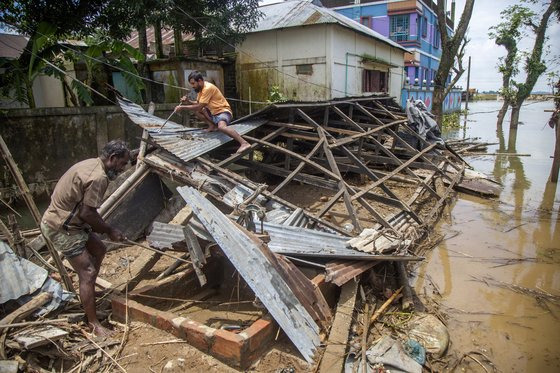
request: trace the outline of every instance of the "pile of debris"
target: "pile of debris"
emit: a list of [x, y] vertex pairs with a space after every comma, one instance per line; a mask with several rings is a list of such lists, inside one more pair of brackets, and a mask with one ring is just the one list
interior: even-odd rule
[[[361, 341], [351, 356], [362, 354], [361, 361], [379, 364], [372, 356], [370, 326], [401, 295], [404, 309], [415, 307], [404, 263], [422, 260], [417, 249], [425, 240], [453, 189], [465, 184], [465, 161], [442, 141], [434, 141], [398, 108], [391, 96], [379, 95], [317, 103], [278, 103], [234, 122], [231, 126], [252, 144], [248, 150], [230, 155], [227, 135], [164, 121], [124, 98], [118, 99], [122, 110], [144, 131], [137, 166], [103, 204], [99, 213], [110, 223], [123, 231], [132, 244], [144, 250], [127, 268], [128, 278], [115, 284], [100, 279], [98, 283], [111, 294], [112, 319], [122, 322], [141, 321], [185, 339], [189, 344], [233, 366], [244, 369], [260, 358], [278, 334], [278, 325], [308, 363], [318, 365], [322, 371], [342, 371], [348, 348]], [[229, 317], [204, 316], [191, 311], [233, 304], [237, 307]], [[373, 314], [374, 296], [379, 293], [387, 295], [388, 301]], [[369, 322], [356, 323], [351, 316], [362, 306]], [[41, 236], [28, 245], [38, 252], [44, 244]], [[391, 350], [397, 342], [386, 340], [377, 349]], [[123, 344], [106, 358], [116, 363]], [[235, 313], [257, 315], [244, 321]], [[377, 272], [382, 267], [385, 274], [380, 284]], [[17, 355], [17, 347], [11, 342], [12, 356]], [[154, 275], [151, 271], [157, 266], [164, 268]], [[59, 329], [71, 334], [72, 326]], [[237, 285], [228, 279], [237, 275]], [[230, 301], [237, 290], [237, 302]], [[146, 236], [146, 243], [136, 242]], [[19, 342], [14, 334], [9, 340]]]

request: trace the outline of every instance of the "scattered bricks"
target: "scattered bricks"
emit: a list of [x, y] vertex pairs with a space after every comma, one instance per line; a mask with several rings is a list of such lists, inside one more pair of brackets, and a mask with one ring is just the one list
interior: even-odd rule
[[206, 353], [208, 353], [214, 341], [214, 333], [216, 329], [211, 328], [193, 321], [187, 320], [182, 323], [181, 326], [185, 333], [186, 334], [187, 342], [194, 347]]
[[245, 338], [234, 333], [219, 329], [214, 334], [214, 342], [211, 347], [210, 354], [223, 361], [229, 364], [237, 366], [241, 366], [247, 344]]

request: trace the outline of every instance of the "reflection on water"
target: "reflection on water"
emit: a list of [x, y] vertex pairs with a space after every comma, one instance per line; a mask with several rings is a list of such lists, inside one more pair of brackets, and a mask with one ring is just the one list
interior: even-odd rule
[[449, 328], [455, 351], [481, 351], [490, 356], [500, 371], [516, 371], [539, 372], [560, 371], [560, 306], [547, 302], [540, 302], [532, 296], [519, 293], [494, 284], [510, 284], [560, 296], [560, 188], [548, 182], [554, 146], [553, 130], [545, 125], [550, 114], [543, 111], [553, 107], [552, 102], [531, 103], [522, 110], [520, 120], [524, 123], [515, 131], [509, 131], [509, 123], [505, 122], [503, 128], [496, 128], [496, 118], [501, 102], [476, 102], [471, 104], [466, 128], [447, 133], [447, 137], [460, 138], [479, 137], [481, 141], [498, 144], [489, 147], [488, 152], [526, 154], [532, 156], [480, 156], [467, 159], [476, 170], [486, 173], [503, 184], [504, 189], [498, 200], [488, 200], [462, 194], [435, 230], [448, 238], [429, 254], [426, 261], [417, 271], [419, 275], [415, 287], [418, 294], [432, 281], [441, 294], [441, 304], [450, 316]]

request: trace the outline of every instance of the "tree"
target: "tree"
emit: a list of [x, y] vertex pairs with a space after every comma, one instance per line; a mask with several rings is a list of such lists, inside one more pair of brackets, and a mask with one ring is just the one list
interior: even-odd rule
[[[467, 0], [458, 25], [452, 37], [448, 33], [445, 10], [445, 0], [437, 0], [436, 12], [438, 19], [438, 28], [440, 33], [442, 53], [434, 82], [434, 89], [432, 105], [432, 112], [435, 116], [438, 123], [441, 127], [443, 116], [443, 101], [447, 95], [457, 82], [465, 70], [462, 66], [462, 60], [465, 46], [469, 40], [465, 37], [472, 13], [475, 0]], [[446, 86], [447, 78], [453, 68], [455, 75], [451, 82]], [[455, 61], [457, 61], [457, 67], [455, 67]]]
[[[0, 22], [4, 23], [20, 33], [29, 37], [28, 43], [17, 60], [13, 61], [2, 61], [2, 65], [8, 69], [5, 77], [2, 77], [3, 89], [4, 94], [8, 91], [16, 93], [17, 99], [28, 104], [31, 108], [35, 107], [32, 90], [33, 80], [40, 74], [46, 74], [63, 78], [64, 74], [59, 70], [64, 70], [64, 66], [61, 56], [64, 52], [63, 45], [58, 41], [72, 38], [83, 39], [97, 33], [106, 33], [117, 38], [122, 38], [130, 34], [130, 25], [122, 20], [107, 16], [110, 0], [87, 0], [68, 1], [46, 0], [42, 1], [26, 0], [8, 0], [3, 2], [0, 11]], [[63, 85], [68, 83], [62, 78]]]
[[530, 54], [525, 58], [524, 69], [526, 76], [525, 83], [519, 83], [512, 81], [513, 90], [512, 97], [512, 106], [510, 128], [517, 128], [519, 120], [519, 115], [522, 104], [530, 95], [539, 77], [545, 72], [547, 68], [545, 63], [542, 59], [543, 51], [546, 38], [546, 32], [551, 15], [554, 13], [558, 14], [560, 11], [560, 0], [551, 0], [542, 15], [537, 25], [533, 19], [528, 20], [527, 25], [535, 36], [533, 48]]
[[499, 91], [503, 98], [503, 104], [498, 114], [497, 126], [501, 126], [506, 113], [514, 98], [514, 93], [511, 87], [511, 80], [519, 71], [519, 63], [520, 59], [517, 46], [523, 34], [522, 26], [535, 16], [535, 13], [525, 6], [518, 5], [514, 5], [507, 8], [500, 13], [501, 18], [506, 20], [490, 28], [489, 37], [495, 40], [496, 44], [505, 48], [507, 52], [506, 56], [500, 58], [498, 68], [502, 76], [502, 87]]
[[225, 41], [232, 46], [243, 40], [245, 33], [256, 27], [261, 14], [258, 8], [258, 0], [169, 0], [171, 4], [171, 11], [164, 23], [170, 25], [179, 32], [194, 34], [199, 47], [214, 46], [219, 50]]

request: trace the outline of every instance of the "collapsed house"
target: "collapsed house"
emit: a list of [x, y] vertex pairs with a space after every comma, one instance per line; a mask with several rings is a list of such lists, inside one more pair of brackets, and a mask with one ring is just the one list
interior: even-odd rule
[[[327, 343], [321, 364], [326, 372], [334, 366], [342, 367], [360, 275], [382, 262], [396, 262], [406, 293], [407, 281], [403, 263], [422, 260], [416, 249], [426, 237], [453, 188], [473, 189], [465, 177], [466, 164], [457, 153], [427, 133], [430, 129], [418, 116], [407, 117], [389, 95], [376, 95], [328, 102], [274, 104], [232, 123], [232, 127], [252, 144], [245, 152], [232, 154], [227, 147], [231, 139], [224, 134], [181, 125], [156, 117], [130, 101], [120, 97], [119, 104], [133, 122], [144, 129], [136, 168], [105, 201], [99, 210], [102, 217], [125, 233], [130, 243], [146, 249], [129, 266], [130, 279], [115, 285], [99, 278], [97, 285], [112, 291], [111, 301], [113, 318], [120, 321], [141, 321], [185, 339], [187, 343], [235, 367], [245, 369], [258, 359], [282, 330], [308, 363], [316, 362]], [[164, 257], [173, 259], [157, 277], [145, 281], [149, 272]], [[37, 253], [45, 243], [40, 236], [28, 245]], [[222, 313], [204, 305], [228, 306]], [[146, 237], [147, 245], [135, 242]]]
[[[185, 202], [188, 213], [172, 224], [154, 223], [146, 241], [156, 249], [188, 252], [192, 270], [131, 291], [127, 305], [123, 297], [113, 297], [113, 313], [124, 321], [126, 311], [132, 319], [144, 321], [184, 338], [192, 345], [233, 365], [244, 368], [255, 360], [274, 336], [276, 322], [308, 362], [312, 362], [333, 321], [331, 308], [321, 290], [323, 283], [342, 286], [382, 261], [414, 261], [422, 259], [412, 251], [432, 225], [451, 190], [462, 178], [465, 165], [460, 158], [437, 143], [430, 143], [415, 131], [390, 97], [384, 95], [320, 103], [285, 103], [275, 104], [233, 123], [232, 127], [252, 144], [248, 151], [231, 154], [222, 147], [231, 139], [220, 132], [208, 133], [198, 128], [188, 128], [150, 115], [139, 106], [125, 99], [118, 102], [132, 121], [144, 129], [143, 144], [137, 170], [120, 189], [129, 191], [150, 173], [183, 185], [176, 189]], [[185, 305], [179, 304], [162, 311], [150, 296], [165, 293], [165, 297], [192, 299], [220, 281], [214, 251], [203, 249], [210, 243], [219, 248], [270, 314], [240, 331], [231, 332], [212, 328], [169, 311], [184, 309]], [[322, 191], [314, 196], [317, 200], [303, 202], [301, 197], [283, 193], [288, 185], [294, 183]], [[160, 254], [149, 253], [144, 261], [144, 272], [155, 263]], [[308, 278], [299, 267], [314, 268], [314, 277]]]

